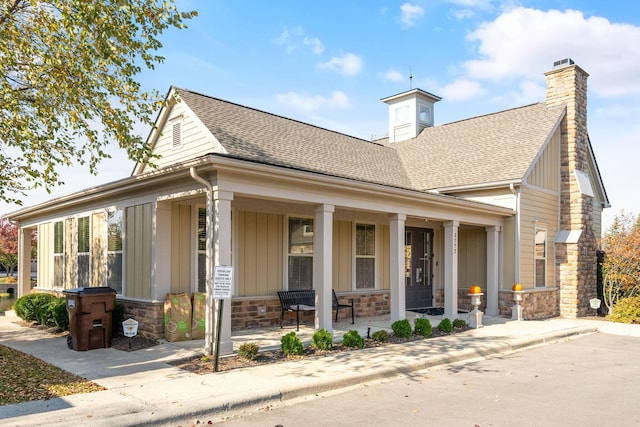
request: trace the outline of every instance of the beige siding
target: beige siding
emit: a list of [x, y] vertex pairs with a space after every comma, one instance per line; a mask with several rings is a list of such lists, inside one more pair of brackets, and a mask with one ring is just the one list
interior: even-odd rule
[[91, 225], [92, 229], [91, 233], [92, 237], [91, 244], [91, 286], [106, 286], [106, 219], [104, 213], [96, 213], [91, 216]]
[[187, 205], [179, 205], [177, 204], [172, 206], [171, 215], [171, 293], [189, 293], [191, 290], [191, 260], [190, 262], [192, 244], [191, 233], [191, 206]]
[[559, 161], [560, 157], [559, 146], [559, 132], [556, 132], [552, 137], [549, 143], [532, 169], [528, 177], [527, 181], [532, 185], [554, 191], [559, 191], [560, 175], [560, 166]]
[[524, 288], [532, 288], [534, 284], [535, 263], [534, 250], [535, 227], [547, 229], [547, 252], [546, 275], [547, 288], [555, 286], [555, 251], [554, 238], [558, 231], [559, 205], [559, 197], [548, 193], [529, 188], [523, 186], [521, 194], [520, 239], [520, 281]]
[[[162, 156], [152, 162], [159, 168], [198, 157], [205, 154], [212, 152], [214, 147], [212, 142], [189, 111], [182, 102], [173, 106], [168, 118], [160, 132], [158, 139], [152, 153]], [[173, 125], [176, 120], [181, 121], [182, 137], [182, 146], [173, 148]]]
[[376, 229], [377, 233], [376, 239], [378, 239], [380, 252], [377, 257], [376, 262], [378, 266], [378, 289], [390, 289], [390, 230], [388, 224], [381, 224], [383, 225], [378, 225]]
[[150, 202], [145, 204], [128, 207], [125, 214], [125, 257], [126, 261], [125, 282], [125, 296], [136, 298], [145, 298], [147, 299], [151, 297], [151, 267], [152, 211]]
[[37, 286], [41, 288], [52, 288], [53, 282], [53, 228], [52, 223], [45, 223], [38, 226], [38, 231], [37, 262], [38, 266], [37, 281], [38, 279]]
[[511, 286], [515, 283], [516, 267], [515, 255], [516, 251], [516, 223], [515, 218], [509, 218], [504, 221], [504, 226], [502, 235], [503, 243], [503, 289], [511, 289]]
[[236, 265], [237, 282], [238, 286], [237, 296], [241, 297], [254, 296], [266, 296], [273, 295], [283, 287], [283, 232], [283, 215], [240, 211], [233, 216], [238, 228], [238, 259]]
[[486, 290], [486, 278], [487, 274], [486, 265], [486, 230], [483, 228], [475, 228], [471, 229], [459, 228], [459, 235], [458, 270], [458, 286], [462, 289], [470, 287], [472, 285], [478, 285]]
[[333, 257], [332, 261], [333, 265], [332, 284], [333, 288], [338, 292], [347, 292], [352, 290], [353, 254], [353, 223], [350, 221], [333, 221]]
[[65, 283], [64, 288], [68, 289], [76, 287], [77, 283], [77, 222], [75, 218], [67, 218], [64, 222], [64, 241], [65, 263]]

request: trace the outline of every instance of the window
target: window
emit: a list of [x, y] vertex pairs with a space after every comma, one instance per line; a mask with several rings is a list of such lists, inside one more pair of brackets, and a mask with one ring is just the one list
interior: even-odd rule
[[59, 221], [54, 223], [54, 264], [53, 287], [64, 287], [65, 266], [64, 257], [64, 221]]
[[88, 216], [78, 218], [77, 225], [77, 253], [78, 275], [78, 287], [87, 287], [91, 286], [90, 279], [90, 220]]
[[375, 225], [365, 224], [356, 224], [356, 289], [371, 289], [375, 288]]
[[546, 229], [535, 228], [535, 233], [535, 287], [546, 287], [546, 261], [547, 253], [546, 249], [547, 237], [547, 233]]
[[410, 109], [409, 105], [402, 105], [404, 106], [400, 106], [395, 109], [395, 123], [397, 124], [401, 124], [409, 122]]
[[313, 220], [301, 218], [289, 218], [288, 237], [288, 290], [312, 289], [313, 269]]
[[201, 292], [206, 292], [206, 208], [198, 208], [198, 213], [197, 246], [197, 253], [198, 291]]
[[107, 285], [113, 289], [119, 294], [122, 294], [123, 278], [123, 242], [122, 238], [123, 228], [123, 210], [117, 210], [108, 213], [107, 224]]
[[424, 124], [431, 125], [431, 121], [430, 112], [429, 106], [420, 103], [419, 108], [419, 121]]

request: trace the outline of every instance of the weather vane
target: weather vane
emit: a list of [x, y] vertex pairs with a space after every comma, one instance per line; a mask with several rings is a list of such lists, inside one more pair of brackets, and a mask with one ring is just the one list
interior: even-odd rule
[[410, 81], [410, 91], [412, 88], [412, 81], [413, 77], [411, 67], [410, 69], [409, 79]]

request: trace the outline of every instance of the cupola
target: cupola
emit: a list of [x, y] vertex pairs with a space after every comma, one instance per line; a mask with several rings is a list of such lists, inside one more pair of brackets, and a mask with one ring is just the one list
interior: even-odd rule
[[382, 99], [382, 101], [389, 105], [389, 143], [398, 142], [416, 137], [424, 128], [433, 126], [434, 120], [434, 104], [442, 99], [437, 96], [417, 88]]

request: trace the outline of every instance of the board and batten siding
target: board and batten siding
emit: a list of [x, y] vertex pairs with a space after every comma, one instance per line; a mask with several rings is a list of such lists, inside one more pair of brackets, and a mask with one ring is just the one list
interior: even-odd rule
[[377, 234], [376, 238], [378, 243], [379, 252], [377, 255], [376, 262], [378, 266], [378, 285], [377, 289], [390, 290], [390, 228], [388, 224], [379, 224], [376, 229]]
[[511, 290], [512, 285], [516, 283], [516, 260], [515, 256], [516, 252], [516, 222], [515, 217], [504, 219], [504, 225], [502, 230], [503, 258], [502, 256], [503, 264], [503, 289]]
[[347, 292], [352, 291], [353, 252], [353, 224], [351, 221], [333, 220], [333, 252], [332, 265], [333, 269], [332, 274], [332, 283], [333, 289], [337, 292]]
[[520, 281], [524, 288], [533, 288], [535, 271], [535, 228], [543, 228], [547, 230], [546, 287], [555, 287], [555, 249], [554, 240], [558, 231], [559, 213], [559, 196], [545, 191], [541, 191], [524, 185], [521, 190], [520, 241]]
[[[153, 153], [161, 156], [152, 162], [159, 168], [165, 167], [174, 164], [199, 157], [207, 153], [211, 153], [214, 147], [207, 133], [203, 132], [203, 127], [190, 111], [185, 107], [184, 103], [178, 103], [173, 105], [167, 120], [164, 123], [154, 147]], [[174, 148], [173, 137], [173, 124], [180, 122], [182, 137], [182, 144]], [[143, 172], [148, 171], [146, 166]]]
[[236, 297], [273, 296], [283, 287], [283, 257], [285, 248], [283, 248], [284, 216], [279, 214], [239, 211], [234, 213], [234, 222], [236, 222], [238, 240], [236, 252], [238, 255], [235, 269], [237, 288]]
[[65, 264], [65, 273], [64, 288], [66, 289], [75, 288], [77, 284], [78, 273], [77, 260], [77, 219], [72, 217], [64, 219], [64, 242]]
[[191, 293], [191, 265], [192, 241], [191, 224], [192, 218], [190, 205], [174, 204], [171, 209], [171, 293]]
[[458, 287], [462, 289], [467, 288], [473, 285], [478, 285], [486, 289], [487, 266], [486, 257], [486, 249], [487, 245], [486, 232], [485, 228], [460, 228], [458, 236]]
[[124, 292], [125, 296], [133, 298], [148, 299], [151, 297], [151, 274], [152, 217], [152, 208], [151, 203], [146, 203], [125, 208], [125, 287]]
[[560, 143], [559, 131], [554, 134], [529, 173], [526, 180], [530, 185], [541, 188], [553, 191], [560, 191], [560, 153], [559, 149]]
[[43, 223], [38, 225], [38, 238], [37, 253], [38, 259], [37, 267], [38, 271], [37, 276], [37, 287], [51, 289], [53, 286], [53, 254], [54, 248], [53, 225], [49, 221], [48, 223]]
[[102, 211], [91, 215], [91, 271], [91, 286], [106, 286], [106, 220], [105, 215]]

